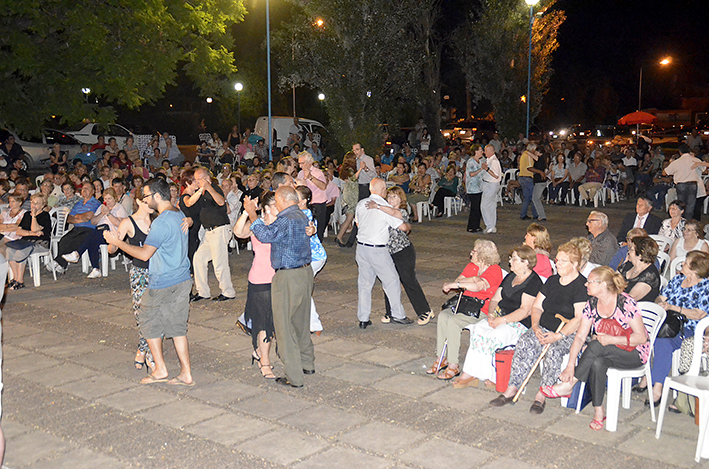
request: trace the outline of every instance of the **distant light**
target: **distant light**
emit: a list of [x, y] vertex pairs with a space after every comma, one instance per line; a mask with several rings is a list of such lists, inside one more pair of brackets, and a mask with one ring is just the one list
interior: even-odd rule
[[662, 65], [667, 65], [671, 63], [673, 58], [668, 56], [659, 62]]
[[318, 18], [315, 23], [317, 27], [323, 27], [324, 25], [324, 20], [322, 18]]
[[522, 95], [520, 98], [521, 102], [526, 103], [527, 101], [527, 99], [525, 95]]
[[549, 131], [549, 135], [552, 136], [554, 135], [553, 131]]
[[525, 0], [525, 3], [529, 6], [534, 6], [538, 4], [539, 2], [539, 0]]
[[636, 133], [636, 131], [634, 130], [630, 133], [633, 135], [637, 134]]
[[566, 135], [566, 130], [562, 130], [558, 133], [562, 136]]
[[211, 97], [207, 97], [209, 98], [206, 98], [206, 102], [210, 104], [214, 101], [213, 100]]
[[172, 108], [173, 106], [173, 104], [169, 104], [169, 107]]
[[325, 99], [325, 95], [324, 93], [320, 93], [318, 94], [318, 98], [320, 101], [324, 101]]
[[450, 98], [450, 96], [448, 95], [444, 95], [443, 99], [445, 100], [449, 100]]
[[370, 99], [372, 94], [371, 91], [367, 91], [366, 96], [367, 94], [368, 99], [369, 97]]
[[81, 90], [83, 94], [87, 95], [91, 93], [91, 89], [87, 87], [83, 88]]
[[234, 89], [238, 92], [242, 91], [243, 89], [243, 84], [239, 82], [238, 82], [234, 85]]

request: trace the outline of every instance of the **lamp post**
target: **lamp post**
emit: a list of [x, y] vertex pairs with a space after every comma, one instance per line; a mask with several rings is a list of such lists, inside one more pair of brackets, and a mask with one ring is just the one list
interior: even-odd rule
[[323, 94], [322, 92], [318, 94], [318, 100], [320, 101], [321, 109], [321, 114], [325, 115], [324, 114], [323, 107], [323, 103], [325, 99], [326, 98], [324, 92]]
[[[639, 83], [638, 102], [638, 106], [637, 110], [639, 111], [641, 110], [642, 96], [643, 69], [641, 65], [639, 75]], [[672, 58], [668, 56], [657, 63], [662, 66], [666, 66], [672, 63]]]
[[234, 86], [234, 88], [237, 93], [237, 106], [238, 126], [239, 132], [241, 132], [240, 121], [240, 93], [243, 89], [243, 84], [239, 82], [237, 82]]
[[272, 128], [272, 108], [271, 85], [271, 62], [270, 58], [271, 54], [270, 47], [270, 18], [269, 7], [270, 1], [266, 0], [266, 30], [267, 52], [267, 84], [268, 106], [268, 134], [267, 139], [268, 143], [269, 161], [273, 158], [272, 146], [273, 133]]
[[91, 92], [91, 89], [87, 87], [85, 87], [81, 89], [82, 93], [84, 94], [86, 103], [88, 104], [88, 97]]
[[538, 4], [539, 0], [525, 0], [525, 2], [530, 8], [529, 35], [528, 67], [527, 93], [526, 100], [526, 138], [529, 139], [530, 119], [531, 91], [531, 69], [532, 47], [532, 36], [534, 17], [534, 6]]

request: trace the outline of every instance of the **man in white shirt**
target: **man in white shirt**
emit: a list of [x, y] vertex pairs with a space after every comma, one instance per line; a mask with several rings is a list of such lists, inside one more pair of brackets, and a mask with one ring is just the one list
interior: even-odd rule
[[359, 200], [362, 200], [370, 195], [369, 188], [370, 182], [376, 177], [376, 173], [373, 160], [370, 156], [366, 155], [364, 150], [360, 143], [356, 143], [352, 145], [352, 150], [356, 157], [356, 169], [359, 173], [358, 177], [359, 191]]
[[488, 144], [485, 148], [485, 152], [486, 160], [482, 161], [483, 175], [483, 194], [481, 200], [481, 209], [483, 220], [486, 226], [485, 234], [496, 233], [496, 212], [497, 196], [499, 189], [502, 176], [501, 166], [495, 154], [494, 145]]
[[[359, 273], [358, 278], [358, 310], [359, 328], [365, 329], [372, 324], [370, 319], [371, 311], [371, 291], [378, 276], [391, 306], [391, 323], [400, 324], [412, 324], [413, 320], [407, 318], [401, 301], [401, 291], [399, 277], [387, 246], [389, 238], [389, 227], [400, 229], [406, 228], [401, 220], [378, 209], [379, 206], [391, 207], [385, 199], [387, 190], [385, 180], [376, 178], [371, 181], [369, 189], [371, 196], [358, 202], [355, 213], [355, 221], [358, 225], [356, 259]], [[369, 208], [370, 203], [374, 208]]]
[[698, 191], [698, 185], [702, 182], [696, 170], [696, 168], [704, 164], [690, 152], [692, 151], [687, 144], [681, 144], [678, 149], [681, 156], [677, 159], [670, 163], [663, 173], [666, 175], [672, 175], [676, 187], [677, 195], [677, 199], [685, 203], [685, 218], [689, 219], [693, 217]]

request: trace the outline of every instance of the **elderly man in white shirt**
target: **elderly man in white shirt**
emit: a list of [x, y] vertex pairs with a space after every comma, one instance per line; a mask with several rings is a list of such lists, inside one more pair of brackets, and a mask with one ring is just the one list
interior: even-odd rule
[[385, 199], [387, 190], [385, 181], [376, 177], [369, 183], [370, 197], [360, 200], [357, 205], [355, 213], [355, 221], [358, 226], [356, 260], [359, 269], [358, 284], [358, 310], [359, 328], [365, 329], [372, 324], [370, 319], [371, 311], [371, 291], [378, 276], [391, 306], [391, 323], [398, 324], [412, 324], [413, 320], [407, 318], [401, 301], [400, 280], [387, 246], [389, 238], [389, 227], [402, 229], [403, 221], [380, 210], [374, 210], [367, 207], [368, 202], [372, 201], [379, 206], [391, 207]]

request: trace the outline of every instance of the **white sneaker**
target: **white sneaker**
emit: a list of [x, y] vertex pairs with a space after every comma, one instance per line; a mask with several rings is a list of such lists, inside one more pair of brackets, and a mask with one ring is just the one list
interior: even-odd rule
[[68, 262], [71, 263], [76, 263], [79, 261], [80, 257], [77, 251], [76, 251], [69, 253], [61, 256]]
[[53, 260], [52, 260], [46, 264], [46, 269], [50, 272], [52, 272], [52, 263], [54, 266], [54, 270], [56, 273], [63, 274], [65, 270], [64, 268], [55, 261]]
[[493, 228], [489, 228], [484, 231], [485, 234], [497, 233], [496, 227], [491, 227]]
[[91, 273], [86, 277], [90, 279], [97, 278], [98, 278], [102, 277], [101, 272], [99, 269], [95, 268], [91, 271]]

